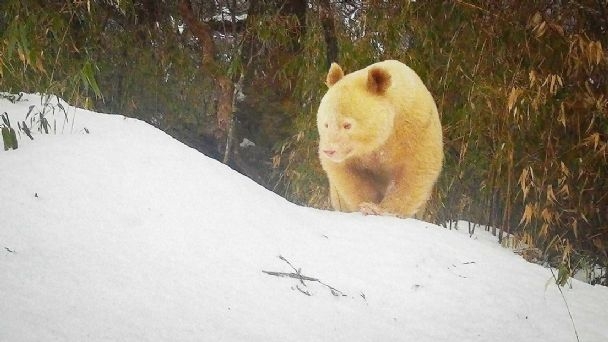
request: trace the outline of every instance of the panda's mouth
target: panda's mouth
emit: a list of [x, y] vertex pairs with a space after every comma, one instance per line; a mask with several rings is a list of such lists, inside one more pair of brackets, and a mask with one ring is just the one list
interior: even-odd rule
[[327, 159], [328, 159], [334, 162], [341, 162], [348, 158], [353, 150], [354, 149], [350, 148], [343, 150], [331, 148], [326, 148], [321, 151]]

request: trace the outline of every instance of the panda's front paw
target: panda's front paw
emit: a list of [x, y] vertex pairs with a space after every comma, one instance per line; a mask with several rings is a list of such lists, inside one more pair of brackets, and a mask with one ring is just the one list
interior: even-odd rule
[[359, 205], [359, 210], [362, 214], [367, 215], [383, 215], [384, 211], [378, 204], [370, 202], [364, 202], [360, 204]]

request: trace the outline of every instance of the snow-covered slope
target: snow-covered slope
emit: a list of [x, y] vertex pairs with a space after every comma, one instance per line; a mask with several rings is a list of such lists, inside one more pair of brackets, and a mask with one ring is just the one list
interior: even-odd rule
[[[552, 279], [550, 271], [526, 262], [509, 251], [421, 221], [328, 212], [293, 205], [225, 166], [189, 148], [144, 122], [117, 115], [103, 115], [63, 105], [69, 121], [60, 110], [46, 119], [56, 123], [57, 134], [35, 134], [33, 142], [22, 136], [19, 149], [0, 153], [0, 341], [435, 341], [576, 341], [575, 327], [581, 341], [608, 341], [608, 288], [573, 281], [573, 288], [563, 288], [565, 301]], [[39, 95], [25, 95], [25, 100], [14, 104], [0, 98], [0, 113], [7, 112], [13, 122], [25, 116], [31, 104], [41, 108]], [[307, 280], [295, 279], [298, 272]]]

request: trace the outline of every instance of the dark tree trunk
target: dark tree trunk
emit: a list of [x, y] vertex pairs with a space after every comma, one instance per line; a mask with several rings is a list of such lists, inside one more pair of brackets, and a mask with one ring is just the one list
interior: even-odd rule
[[219, 141], [225, 141], [233, 111], [233, 105], [232, 101], [234, 90], [234, 84], [232, 81], [220, 67], [216, 59], [216, 48], [211, 27], [206, 23], [198, 18], [193, 12], [192, 5], [190, 0], [180, 0], [178, 4], [178, 10], [189, 30], [197, 37], [200, 42], [201, 46], [202, 63], [203, 71], [209, 74], [216, 82], [216, 109], [217, 137]]
[[323, 29], [324, 38], [326, 45], [326, 67], [329, 68], [332, 62], [337, 62], [338, 54], [338, 47], [335, 28], [333, 15], [331, 9], [330, 5], [329, 0], [320, 0], [319, 5], [319, 11], [320, 19]]

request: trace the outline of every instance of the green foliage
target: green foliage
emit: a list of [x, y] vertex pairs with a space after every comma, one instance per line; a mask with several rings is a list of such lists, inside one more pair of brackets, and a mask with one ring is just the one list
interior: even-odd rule
[[[42, 95], [40, 105], [30, 105], [23, 121], [17, 122], [18, 131], [34, 141], [34, 139], [31, 133], [31, 129], [35, 129], [39, 132], [44, 134], [59, 133], [64, 132], [69, 121], [68, 114], [59, 97], [50, 95]], [[1, 117], [2, 121], [0, 124], [5, 150], [18, 148], [17, 132], [11, 125], [8, 114], [5, 112]], [[15, 103], [21, 100], [23, 93], [17, 95], [0, 93], [0, 97], [7, 99], [12, 102]], [[58, 128], [58, 122], [61, 126]]]
[[295, 81], [293, 85], [293, 98], [298, 99], [298, 106], [294, 114], [292, 124], [289, 128], [291, 133], [287, 138], [277, 143], [274, 148], [273, 165], [276, 171], [271, 181], [274, 190], [291, 201], [299, 204], [324, 208], [329, 208], [327, 192], [327, 182], [317, 157], [317, 147], [318, 135], [316, 127], [316, 111], [319, 101], [326, 89], [324, 82], [326, 73], [325, 58], [325, 50], [319, 48], [325, 46], [321, 25], [315, 18], [309, 15], [306, 23], [307, 31], [302, 44], [303, 50], [291, 63], [291, 74]]
[[1, 131], [3, 142], [5, 152], [10, 149], [18, 149], [18, 143], [15, 131], [11, 126], [9, 118], [6, 112], [0, 116], [3, 122], [2, 124]]
[[[40, 105], [30, 105], [25, 117], [25, 119], [19, 127], [30, 139], [34, 140], [29, 133], [29, 129], [35, 127], [38, 132], [46, 134], [54, 133], [53, 134], [58, 133], [57, 129], [58, 118], [61, 125], [61, 129], [60, 133], [63, 133], [69, 120], [68, 115], [58, 96], [48, 95], [42, 95]], [[29, 122], [29, 128], [26, 122]]]
[[75, 104], [89, 106], [92, 95], [100, 98], [101, 92], [96, 83], [93, 68], [94, 62], [86, 47], [90, 37], [82, 35], [83, 31], [94, 32], [95, 21], [86, 20], [92, 16], [84, 2], [75, 3], [70, 1], [45, 3], [31, 0], [20, 1], [8, 0], [0, 3], [0, 55], [4, 57], [0, 58], [0, 88], [9, 92], [39, 92], [59, 95]]

